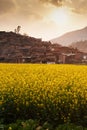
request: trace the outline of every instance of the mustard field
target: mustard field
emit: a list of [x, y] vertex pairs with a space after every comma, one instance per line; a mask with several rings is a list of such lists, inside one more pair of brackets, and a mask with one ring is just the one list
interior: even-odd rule
[[51, 123], [52, 122], [59, 124], [69, 122], [82, 125], [87, 127], [87, 66], [83, 65], [59, 65], [53, 64], [55, 65], [41, 64], [0, 64], [0, 120], [3, 120], [4, 123], [8, 123], [16, 121], [18, 119], [38, 119], [42, 122], [47, 121]]

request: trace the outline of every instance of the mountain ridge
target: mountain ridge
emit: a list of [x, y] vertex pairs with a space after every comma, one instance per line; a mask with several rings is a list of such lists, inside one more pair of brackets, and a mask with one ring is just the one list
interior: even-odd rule
[[79, 51], [87, 53], [87, 40], [83, 41], [81, 41], [73, 43], [68, 47], [77, 48]]
[[76, 42], [80, 41], [84, 41], [87, 40], [87, 26], [81, 29], [76, 30], [68, 32], [64, 34], [59, 37], [55, 38], [51, 40], [49, 40], [53, 43], [59, 43], [59, 44], [64, 46], [68, 46], [73, 43]]

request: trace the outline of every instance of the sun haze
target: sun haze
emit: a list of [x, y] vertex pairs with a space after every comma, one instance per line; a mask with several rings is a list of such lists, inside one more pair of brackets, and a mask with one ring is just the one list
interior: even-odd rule
[[65, 25], [69, 22], [70, 18], [69, 20], [69, 10], [63, 7], [59, 7], [61, 8], [58, 8], [54, 10], [53, 11], [50, 16], [50, 19], [54, 21], [56, 24], [61, 25], [59, 26]]
[[57, 37], [67, 32], [85, 27], [86, 25], [87, 27], [87, 0], [77, 0], [79, 1], [71, 0], [26, 0], [0, 0], [0, 29], [6, 31], [14, 31], [14, 30], [18, 25], [21, 26], [21, 34], [26, 33], [30, 36], [36, 37], [37, 38], [41, 38], [44, 40], [49, 40], [55, 37]]

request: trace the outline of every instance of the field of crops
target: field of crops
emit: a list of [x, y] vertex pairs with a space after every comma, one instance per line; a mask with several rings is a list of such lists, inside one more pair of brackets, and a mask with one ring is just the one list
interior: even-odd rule
[[63, 65], [33, 64], [0, 64], [0, 118], [4, 123], [8, 123], [16, 121], [18, 119], [37, 119], [41, 121], [42, 122], [46, 121], [51, 122], [49, 123], [54, 122], [54, 124], [61, 124], [67, 122], [71, 122], [79, 125], [79, 124], [83, 126], [87, 126], [87, 66], [83, 65], [84, 66], [76, 65]]

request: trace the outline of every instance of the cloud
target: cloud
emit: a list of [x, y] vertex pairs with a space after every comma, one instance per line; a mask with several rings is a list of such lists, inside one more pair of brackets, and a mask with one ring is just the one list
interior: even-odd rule
[[77, 0], [79, 1], [75, 0], [66, 0], [64, 1], [66, 6], [71, 9], [71, 11], [78, 14], [82, 14], [87, 13], [87, 0]]
[[0, 15], [8, 13], [14, 10], [15, 6], [15, 4], [13, 0], [0, 0]]
[[43, 19], [45, 15], [46, 16], [50, 11], [52, 9], [46, 6], [38, 0], [0, 0], [0, 17], [2, 17], [2, 15], [6, 15], [8, 17], [7, 15], [9, 14], [10, 17], [13, 17], [14, 14], [15, 18], [19, 18], [20, 16], [20, 19], [29, 19], [31, 22], [31, 20], [35, 20], [36, 18], [36, 20]]
[[68, 7], [71, 11], [78, 14], [82, 14], [87, 13], [87, 0], [38, 0], [45, 4], [49, 4], [47, 5], [51, 4], [57, 7], [64, 6]]
[[15, 3], [16, 7], [14, 8], [16, 8], [15, 15], [17, 18], [18, 20], [19, 18], [23, 20], [26, 19], [24, 20], [29, 20], [29, 22], [32, 21], [45, 19], [43, 18], [46, 17], [52, 9], [50, 6], [47, 6], [43, 4], [43, 3], [38, 0], [13, 0]]
[[63, 0], [39, 0], [44, 3], [48, 3], [52, 4], [56, 6], [62, 6], [62, 4]]
[[9, 16], [11, 19], [14, 15], [14, 18], [25, 20], [33, 21], [38, 20], [42, 20], [48, 16], [54, 8], [57, 8], [61, 6], [66, 6], [68, 8], [74, 13], [82, 14], [87, 13], [87, 0], [0, 0], [0, 18], [4, 13], [8, 18], [7, 14], [11, 14]]
[[44, 8], [43, 5], [39, 4], [38, 1], [39, 0], [16, 0], [17, 5], [18, 9], [18, 12], [21, 17], [33, 19], [42, 19], [43, 12]]

